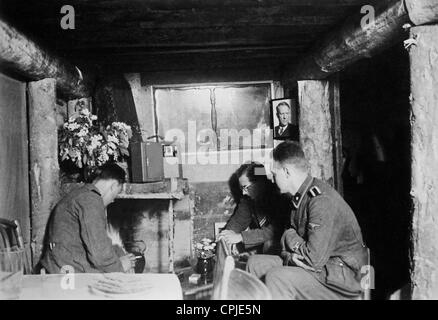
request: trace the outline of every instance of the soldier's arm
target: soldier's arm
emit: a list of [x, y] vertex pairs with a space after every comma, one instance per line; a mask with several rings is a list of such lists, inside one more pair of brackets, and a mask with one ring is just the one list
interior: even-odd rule
[[112, 246], [112, 242], [107, 234], [106, 227], [106, 219], [103, 206], [99, 201], [100, 200], [88, 195], [76, 203], [79, 213], [79, 218], [81, 230], [81, 237], [86, 249], [88, 259], [94, 266], [96, 268], [103, 272], [123, 272], [123, 268], [121, 262]]
[[295, 233], [293, 229], [289, 229], [286, 238], [286, 242], [291, 251], [300, 255], [303, 256], [308, 265], [318, 270], [324, 266], [329, 258], [334, 245], [335, 240], [338, 234], [335, 228], [335, 224], [337, 217], [337, 210], [335, 205], [331, 199], [323, 194], [312, 199], [309, 204], [309, 220], [307, 226], [307, 239], [306, 241]]
[[243, 198], [238, 205], [234, 213], [227, 223], [225, 229], [227, 230], [231, 230], [237, 233], [240, 233], [248, 228], [252, 220], [251, 205], [248, 200]]
[[267, 241], [273, 239], [274, 233], [273, 226], [270, 224], [259, 229], [255, 229], [244, 231], [241, 233], [244, 244], [246, 248], [262, 244]]

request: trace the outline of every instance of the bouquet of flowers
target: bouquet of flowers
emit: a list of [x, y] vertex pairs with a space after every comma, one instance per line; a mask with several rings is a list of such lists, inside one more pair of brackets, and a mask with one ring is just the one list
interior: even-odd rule
[[205, 259], [213, 257], [215, 255], [215, 251], [216, 243], [211, 240], [207, 238], [203, 238], [200, 242], [196, 244], [197, 253], [199, 258]]
[[132, 136], [132, 131], [130, 126], [120, 122], [115, 122], [105, 127], [96, 124], [97, 116], [93, 115], [86, 109], [82, 109], [76, 118], [72, 117], [65, 123], [59, 133], [59, 151], [60, 161], [70, 160], [77, 168], [88, 168], [91, 172], [109, 161], [120, 161], [124, 158], [129, 156], [128, 145], [129, 147], [129, 140]]

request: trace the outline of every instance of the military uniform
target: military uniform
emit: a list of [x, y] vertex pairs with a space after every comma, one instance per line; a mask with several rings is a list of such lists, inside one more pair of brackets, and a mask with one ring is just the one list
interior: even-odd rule
[[280, 240], [284, 227], [287, 223], [286, 219], [290, 207], [283, 196], [272, 190], [272, 194], [266, 196], [263, 201], [255, 202], [248, 197], [244, 196], [240, 201], [233, 215], [227, 223], [225, 229], [233, 231], [242, 235], [243, 248], [240, 248], [240, 251], [254, 249], [264, 253], [268, 253], [272, 254], [280, 252]]
[[[259, 277], [264, 277], [267, 285], [276, 299], [340, 299], [357, 297], [361, 292], [360, 280], [362, 266], [367, 264], [367, 250], [363, 242], [360, 228], [352, 210], [340, 195], [330, 186], [318, 179], [308, 176], [298, 191], [292, 199], [293, 208], [290, 219], [290, 225], [281, 238], [283, 259], [278, 256], [269, 256], [263, 255], [251, 257], [248, 263], [247, 270]], [[288, 259], [293, 252], [304, 257], [303, 262], [316, 270], [312, 272], [290, 264]], [[286, 266], [282, 266], [286, 261]]]
[[74, 272], [84, 272], [88, 273], [105, 272], [123, 272], [123, 268], [119, 258], [114, 250], [110, 239], [107, 234], [106, 230], [107, 222], [103, 200], [97, 188], [93, 184], [88, 184], [80, 188], [75, 189], [63, 198], [56, 206], [48, 224], [45, 247], [45, 251], [40, 263], [49, 273], [60, 273], [61, 268], [68, 265], [74, 268]]

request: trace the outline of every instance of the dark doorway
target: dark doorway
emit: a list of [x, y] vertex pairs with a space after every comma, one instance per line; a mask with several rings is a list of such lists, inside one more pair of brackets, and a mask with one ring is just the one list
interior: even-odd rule
[[372, 262], [375, 272], [375, 290], [373, 290], [373, 299], [386, 299], [397, 290], [409, 284], [411, 203], [410, 196], [411, 163], [410, 158], [410, 112], [409, 57], [401, 43], [371, 59], [360, 61], [341, 74], [340, 78], [343, 151], [346, 160], [343, 172], [344, 196], [355, 212], [363, 231], [364, 238], [371, 251]]

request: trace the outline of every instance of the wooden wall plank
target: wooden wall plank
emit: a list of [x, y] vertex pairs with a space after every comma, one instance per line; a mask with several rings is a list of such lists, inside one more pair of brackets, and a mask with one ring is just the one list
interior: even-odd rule
[[21, 225], [24, 241], [28, 244], [30, 237], [30, 222], [28, 160], [28, 138], [27, 121], [25, 84], [0, 74], [0, 179], [0, 217], [11, 220], [18, 219]]

